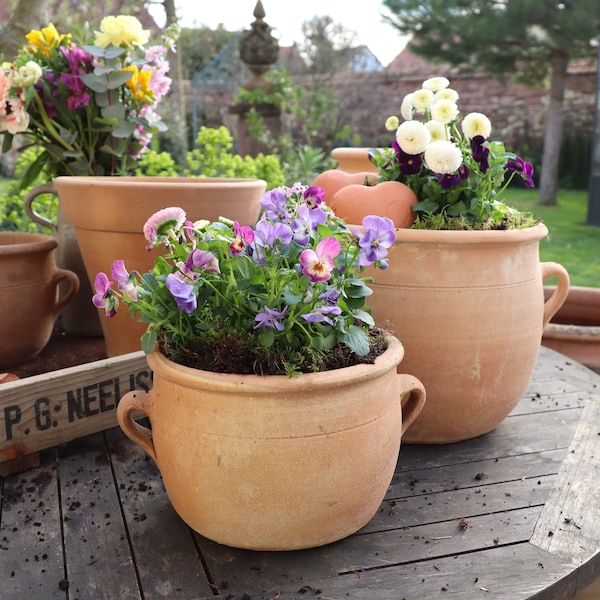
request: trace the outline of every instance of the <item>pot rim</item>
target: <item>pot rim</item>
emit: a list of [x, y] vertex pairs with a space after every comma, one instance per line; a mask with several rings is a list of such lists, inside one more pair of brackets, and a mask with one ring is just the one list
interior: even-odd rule
[[315, 389], [325, 389], [339, 386], [341, 378], [347, 386], [378, 377], [391, 370], [396, 370], [404, 355], [404, 349], [400, 341], [388, 331], [385, 335], [388, 341], [388, 348], [376, 358], [374, 364], [363, 363], [338, 369], [314, 373], [306, 373], [296, 376], [277, 375], [231, 374], [208, 371], [184, 366], [171, 361], [155, 347], [151, 354], [146, 357], [149, 366], [153, 371], [158, 370], [163, 379], [178, 382], [193, 388], [212, 389], [222, 391], [235, 391], [239, 396], [265, 392], [265, 381], [269, 381], [269, 391], [293, 392], [298, 390]]
[[157, 188], [168, 187], [171, 191], [174, 187], [181, 186], [201, 185], [206, 188], [212, 187], [217, 188], [229, 187], [233, 188], [262, 187], [266, 183], [263, 179], [251, 178], [204, 177], [162, 177], [144, 176], [122, 177], [100, 176], [61, 176], [53, 179], [58, 188], [77, 187], [81, 186], [101, 188], [108, 188], [117, 187], [121, 188], [136, 187], [140, 184], [151, 184]]
[[58, 246], [58, 242], [56, 238], [47, 234], [13, 231], [0, 231], [0, 256], [6, 256], [38, 253], [39, 252], [47, 252], [54, 249]]

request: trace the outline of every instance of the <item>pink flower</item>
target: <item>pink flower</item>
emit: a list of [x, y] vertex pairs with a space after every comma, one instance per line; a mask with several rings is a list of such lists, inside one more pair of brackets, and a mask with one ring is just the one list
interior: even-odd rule
[[309, 249], [304, 250], [300, 255], [300, 260], [302, 267], [302, 273], [310, 277], [313, 282], [323, 282], [329, 280], [331, 276], [331, 271], [333, 268], [333, 260], [340, 252], [341, 248], [339, 240], [334, 237], [327, 237], [320, 241], [315, 250]]
[[168, 245], [169, 237], [175, 238], [177, 233], [183, 226], [186, 220], [186, 214], [184, 210], [178, 207], [169, 207], [158, 211], [149, 218], [144, 225], [143, 230], [144, 236], [151, 248], [162, 242]]

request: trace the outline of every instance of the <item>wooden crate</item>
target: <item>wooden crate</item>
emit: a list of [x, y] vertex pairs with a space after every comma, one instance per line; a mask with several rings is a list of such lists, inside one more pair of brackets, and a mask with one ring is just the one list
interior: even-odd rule
[[152, 372], [147, 365], [145, 355], [139, 351], [2, 384], [0, 388], [0, 464], [10, 461], [22, 461], [26, 457], [46, 448], [113, 427], [117, 425], [116, 408], [119, 400], [126, 393], [134, 389], [149, 390], [152, 385]]

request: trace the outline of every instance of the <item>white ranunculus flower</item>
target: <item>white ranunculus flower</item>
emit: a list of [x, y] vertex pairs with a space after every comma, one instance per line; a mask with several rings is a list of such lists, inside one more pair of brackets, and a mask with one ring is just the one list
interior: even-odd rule
[[431, 136], [431, 141], [443, 140], [447, 140], [447, 134], [446, 127], [440, 121], [434, 120], [430, 120], [425, 124], [429, 131]]
[[459, 98], [459, 95], [457, 91], [451, 88], [446, 88], [435, 92], [433, 100], [434, 103], [440, 100], [449, 100], [455, 102], [457, 102]]
[[11, 87], [25, 88], [35, 84], [42, 76], [42, 69], [35, 61], [29, 61], [28, 62], [11, 73], [8, 78]]
[[431, 115], [433, 119], [442, 123], [447, 124], [453, 121], [458, 117], [459, 113], [458, 107], [456, 103], [450, 100], [439, 100], [432, 105], [431, 110]]
[[385, 123], [385, 127], [387, 131], [393, 131], [397, 129], [399, 125], [399, 120], [397, 116], [391, 116], [386, 119]]
[[413, 92], [412, 103], [416, 111], [420, 112], [424, 112], [430, 109], [433, 98], [433, 92], [429, 89], [423, 88]]
[[465, 116], [462, 122], [462, 129], [465, 135], [470, 139], [478, 135], [482, 136], [486, 139], [490, 136], [492, 126], [489, 118], [484, 114], [476, 112], [472, 112]]
[[426, 148], [424, 158], [428, 166], [434, 173], [445, 174], [450, 174], [455, 172], [462, 165], [462, 154], [460, 150], [455, 144], [450, 141], [444, 140], [438, 140], [430, 143]]
[[408, 93], [404, 98], [401, 104], [400, 112], [403, 119], [407, 121], [412, 119], [414, 110], [412, 100], [413, 102], [413, 93]]
[[430, 90], [434, 92], [438, 92], [440, 90], [448, 87], [450, 83], [448, 79], [444, 77], [439, 76], [435, 77], [429, 78], [423, 82], [422, 87]]
[[422, 153], [428, 146], [431, 140], [431, 136], [429, 131], [425, 124], [419, 121], [411, 120], [409, 121], [404, 121], [398, 128], [396, 132], [396, 140], [401, 149], [408, 154], [415, 155]]

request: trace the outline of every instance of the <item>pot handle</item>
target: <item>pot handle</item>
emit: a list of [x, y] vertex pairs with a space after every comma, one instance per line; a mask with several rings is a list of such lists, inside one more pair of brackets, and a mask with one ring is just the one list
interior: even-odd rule
[[401, 396], [402, 416], [402, 436], [419, 415], [424, 405], [426, 398], [426, 392], [424, 387], [420, 380], [413, 376], [408, 374], [397, 374], [398, 384]]
[[153, 401], [151, 393], [139, 390], [134, 390], [126, 394], [122, 397], [117, 406], [117, 417], [120, 427], [127, 436], [149, 454], [156, 464], [158, 463], [152, 439], [151, 430], [137, 423], [133, 418], [132, 413], [137, 410], [141, 411], [149, 416], [152, 411]]
[[57, 225], [33, 210], [32, 205], [33, 202], [36, 197], [43, 194], [51, 194], [58, 195], [55, 186], [53, 182], [49, 182], [35, 186], [26, 195], [24, 202], [25, 211], [29, 218], [33, 221], [51, 230], [52, 234], [56, 237], [58, 237], [58, 232]]
[[542, 276], [542, 281], [553, 276], [557, 277], [557, 284], [553, 294], [544, 304], [543, 319], [544, 329], [550, 320], [560, 308], [566, 300], [570, 285], [570, 278], [568, 273], [562, 265], [554, 262], [541, 262]]
[[58, 285], [61, 281], [66, 280], [69, 284], [69, 288], [65, 295], [55, 304], [54, 309], [55, 318], [62, 309], [78, 291], [80, 286], [80, 282], [78, 277], [73, 271], [58, 268], [54, 272], [52, 279], [53, 285]]

